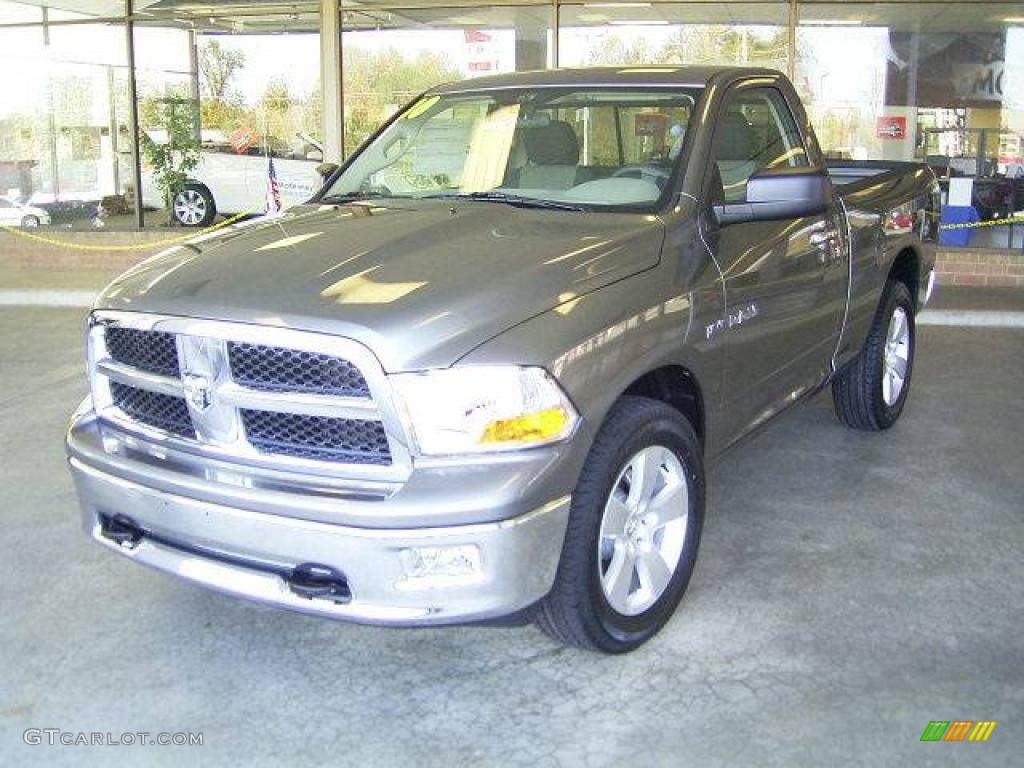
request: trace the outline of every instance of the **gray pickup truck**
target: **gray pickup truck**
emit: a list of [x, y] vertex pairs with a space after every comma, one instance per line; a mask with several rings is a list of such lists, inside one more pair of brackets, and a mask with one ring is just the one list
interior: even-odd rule
[[931, 291], [940, 199], [937, 182], [926, 166], [880, 162], [827, 166], [798, 97], [784, 75], [766, 69], [666, 68], [545, 71], [479, 79], [432, 89], [401, 111], [327, 179], [316, 197], [282, 215], [207, 234], [146, 260], [107, 286], [87, 323], [90, 395], [73, 415], [66, 447], [89, 536], [130, 559], [222, 592], [321, 616], [377, 624], [536, 623], [561, 642], [613, 653], [631, 650], [653, 636], [674, 613], [694, 570], [705, 510], [705, 465], [775, 415], [830, 384], [839, 421], [855, 429], [884, 431], [898, 419], [908, 397], [915, 349], [915, 315]]

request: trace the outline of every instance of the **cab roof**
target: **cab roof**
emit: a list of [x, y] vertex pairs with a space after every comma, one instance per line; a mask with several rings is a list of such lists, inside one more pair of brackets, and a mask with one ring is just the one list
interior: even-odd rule
[[548, 69], [496, 75], [476, 78], [444, 84], [429, 90], [431, 94], [456, 93], [523, 87], [536, 87], [666, 86], [703, 87], [713, 78], [720, 76], [761, 75], [781, 76], [777, 70], [747, 67], [733, 67], [653, 66]]

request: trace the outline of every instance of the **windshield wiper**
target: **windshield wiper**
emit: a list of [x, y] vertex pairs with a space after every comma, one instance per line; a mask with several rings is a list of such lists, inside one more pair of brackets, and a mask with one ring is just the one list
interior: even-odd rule
[[528, 208], [551, 209], [582, 212], [587, 210], [584, 206], [570, 203], [522, 196], [494, 191], [476, 191], [478, 192], [429, 195], [425, 197], [432, 199], [459, 200], [469, 200], [489, 202], [498, 202], [520, 207]]
[[404, 196], [390, 194], [379, 191], [359, 191], [355, 192], [342, 193], [323, 196], [318, 202], [325, 204], [342, 204], [352, 202], [357, 202], [361, 200], [402, 197]]

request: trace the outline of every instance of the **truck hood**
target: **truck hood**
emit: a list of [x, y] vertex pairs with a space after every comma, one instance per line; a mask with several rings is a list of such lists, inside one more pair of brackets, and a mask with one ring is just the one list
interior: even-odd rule
[[352, 338], [372, 349], [388, 372], [446, 367], [482, 343], [514, 325], [572, 299], [657, 264], [665, 228], [657, 216], [625, 213], [585, 213], [520, 208], [494, 202], [396, 201], [387, 204], [303, 205], [278, 218], [250, 221], [157, 254], [117, 278], [98, 298], [96, 307], [298, 328]]

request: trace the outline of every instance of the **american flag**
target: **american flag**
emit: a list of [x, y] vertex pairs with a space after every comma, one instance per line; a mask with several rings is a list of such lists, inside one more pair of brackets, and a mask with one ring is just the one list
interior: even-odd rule
[[266, 204], [266, 211], [268, 215], [281, 212], [282, 206], [279, 186], [274, 165], [273, 156], [269, 154], [268, 159], [268, 184]]

